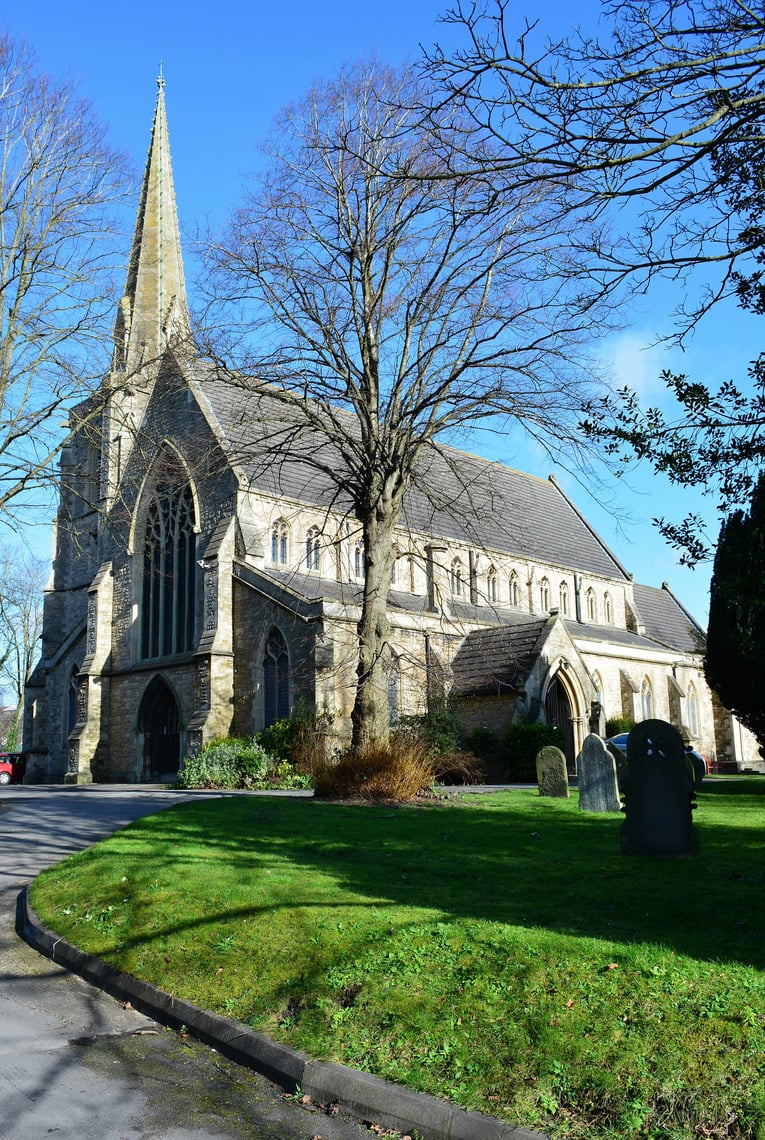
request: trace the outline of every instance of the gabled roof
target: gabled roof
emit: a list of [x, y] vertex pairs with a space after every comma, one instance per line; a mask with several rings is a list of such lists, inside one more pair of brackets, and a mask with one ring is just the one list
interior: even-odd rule
[[452, 691], [455, 696], [490, 693], [515, 692], [522, 690], [540, 649], [540, 642], [548, 622], [555, 619], [518, 616], [498, 628], [474, 630], [466, 636], [452, 661], [453, 686]]
[[639, 617], [645, 629], [646, 636], [659, 644], [686, 653], [703, 653], [704, 632], [702, 628], [688, 612], [671, 591], [665, 582], [661, 589], [635, 584], [634, 595]]
[[[626, 571], [552, 479], [541, 479], [446, 446], [431, 446], [422, 454], [413, 485], [405, 499], [401, 525], [438, 540], [458, 542], [611, 579], [628, 580]], [[299, 502], [351, 512], [350, 496], [337, 485], [336, 473], [343, 468], [338, 452], [302, 421], [298, 409], [291, 416], [289, 406], [271, 395], [268, 386], [240, 385], [198, 361], [194, 366], [195, 387], [225, 450], [254, 490]]]

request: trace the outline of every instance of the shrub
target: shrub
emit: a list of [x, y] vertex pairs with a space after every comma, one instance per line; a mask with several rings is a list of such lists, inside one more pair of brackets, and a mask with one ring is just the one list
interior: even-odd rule
[[457, 750], [444, 755], [437, 755], [433, 757], [435, 780], [441, 784], [466, 785], [486, 782], [487, 772], [482, 759], [470, 751]]
[[325, 761], [327, 735], [334, 718], [328, 710], [318, 712], [302, 700], [298, 700], [290, 716], [276, 722], [258, 734], [255, 739], [270, 755], [290, 763], [301, 772], [310, 774]]
[[507, 777], [511, 781], [527, 783], [536, 783], [536, 755], [544, 747], [550, 745], [565, 750], [565, 740], [562, 730], [556, 726], [539, 723], [520, 722], [509, 729], [506, 737]]
[[631, 731], [635, 724], [634, 718], [628, 716], [617, 716], [606, 719], [606, 736], [610, 738], [619, 734]]
[[361, 751], [348, 751], [335, 763], [325, 761], [314, 774], [314, 792], [319, 797], [356, 798], [402, 802], [411, 800], [432, 785], [436, 770], [431, 750], [425, 742], [412, 733], [395, 734], [388, 745]]
[[401, 717], [397, 735], [409, 734], [423, 741], [434, 755], [445, 756], [460, 751], [460, 721], [456, 714], [447, 706], [443, 704], [432, 709], [423, 715]]
[[187, 757], [178, 776], [178, 786], [184, 788], [199, 788], [253, 789], [310, 787], [310, 779], [295, 770], [293, 765], [270, 755], [256, 739], [230, 737], [209, 742], [196, 757]]

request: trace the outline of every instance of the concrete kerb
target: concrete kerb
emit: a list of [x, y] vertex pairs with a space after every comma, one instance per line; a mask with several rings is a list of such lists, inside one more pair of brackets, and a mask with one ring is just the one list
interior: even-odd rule
[[203, 1010], [130, 975], [119, 972], [100, 959], [82, 951], [43, 926], [28, 901], [28, 887], [17, 896], [16, 931], [35, 950], [123, 1002], [129, 1002], [136, 1010], [173, 1029], [186, 1028], [192, 1035], [238, 1063], [249, 1066], [292, 1093], [298, 1088], [316, 1103], [337, 1103], [362, 1121], [383, 1123], [404, 1133], [416, 1130], [425, 1140], [550, 1140], [543, 1134], [514, 1126], [479, 1113], [462, 1110], [434, 1097], [424, 1095], [339, 1064], [311, 1060], [306, 1055], [278, 1043], [236, 1021]]

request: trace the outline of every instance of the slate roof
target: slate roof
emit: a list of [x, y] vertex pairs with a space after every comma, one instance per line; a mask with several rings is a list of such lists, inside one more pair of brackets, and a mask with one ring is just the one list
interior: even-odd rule
[[610, 625], [604, 626], [564, 619], [565, 624], [573, 640], [578, 641], [604, 642], [644, 651], [659, 648], [665, 649], [670, 648], [679, 649], [679, 646], [668, 646], [666, 642], [660, 642], [654, 638], [650, 638], [625, 629]]
[[640, 618], [644, 624], [646, 636], [662, 645], [687, 653], [700, 652], [703, 647], [704, 631], [664, 583], [661, 589], [635, 584], [634, 595]]
[[[419, 463], [414, 483], [405, 501], [402, 523], [421, 533], [613, 579], [627, 579], [626, 571], [552, 479], [544, 480], [451, 448], [431, 447]], [[342, 460], [327, 442], [317, 444], [317, 434], [302, 426], [284, 403], [269, 396], [267, 386], [254, 392], [217, 376], [213, 370], [198, 363], [194, 368], [198, 393], [232, 462], [245, 473], [252, 487], [267, 493], [328, 508], [350, 510], [350, 500], [330, 474], [342, 469]]]
[[460, 695], [517, 691], [522, 689], [534, 662], [538, 643], [550, 618], [519, 617], [498, 628], [474, 630], [466, 636], [452, 662], [453, 694]]

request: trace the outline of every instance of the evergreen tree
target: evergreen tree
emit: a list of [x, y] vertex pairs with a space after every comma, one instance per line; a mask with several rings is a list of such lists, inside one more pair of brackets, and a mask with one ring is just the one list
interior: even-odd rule
[[748, 514], [737, 510], [723, 524], [716, 553], [711, 588], [709, 622], [705, 666], [706, 679], [721, 699], [757, 737], [762, 749], [765, 744], [765, 692], [762, 685], [762, 660], [765, 649], [765, 595], [762, 590], [765, 579], [765, 474], [761, 474], [752, 495]]

